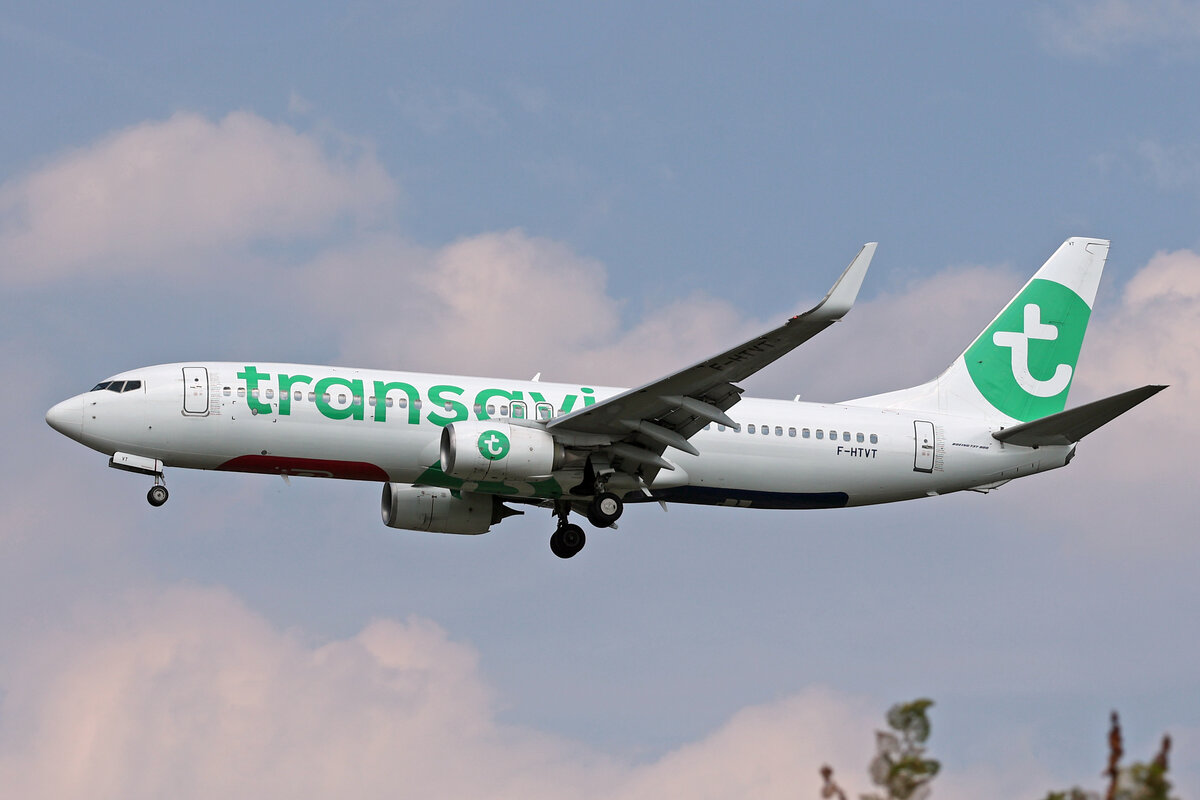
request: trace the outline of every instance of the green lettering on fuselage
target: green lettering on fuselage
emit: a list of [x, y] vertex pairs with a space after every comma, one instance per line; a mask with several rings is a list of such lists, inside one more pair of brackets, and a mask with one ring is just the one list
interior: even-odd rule
[[[337, 376], [327, 376], [315, 381], [312, 375], [279, 373], [275, 376], [274, 387], [279, 392], [278, 411], [263, 396], [272, 391], [271, 374], [259, 371], [256, 366], [248, 365], [235, 375], [245, 383], [246, 405], [256, 414], [292, 415], [298, 392], [297, 386], [306, 385], [311, 387], [308, 397], [322, 416], [332, 420], [364, 420], [367, 401], [363, 380]], [[399, 402], [398, 392], [404, 399], [402, 408], [407, 408], [407, 425], [421, 425], [422, 393], [418, 387], [408, 382], [374, 380], [370, 403], [374, 406], [373, 421], [386, 423], [389, 398]], [[471, 418], [470, 408], [462, 400], [465, 389], [456, 385], [440, 384], [429, 387], [426, 393], [429, 411], [425, 418], [440, 427]], [[484, 388], [474, 396], [477, 420], [486, 420], [492, 418], [487, 409], [489, 402], [499, 399], [511, 409], [506, 413], [501, 409], [501, 416], [524, 418], [512, 410], [512, 403], [524, 408], [524, 393], [520, 390]], [[565, 394], [560, 407], [562, 414], [572, 411], [581, 395], [584, 408], [596, 403], [592, 388], [580, 388], [580, 394]], [[530, 400], [536, 403], [553, 403], [540, 392], [529, 392]], [[343, 388], [343, 392], [333, 391], [336, 387]]]
[[436, 410], [429, 413], [426, 417], [436, 425], [443, 426], [468, 419], [468, 411], [465, 405], [457, 401], [447, 399], [446, 395], [452, 395], [461, 396], [464, 390], [460, 387], [449, 385], [435, 385], [429, 389], [429, 397], [431, 405], [444, 410], [448, 413], [443, 414]]
[[[339, 377], [327, 377], [318, 381], [315, 386], [315, 404], [322, 415], [334, 420], [353, 418], [357, 420], [363, 420], [364, 416], [363, 403], [363, 382], [357, 379], [353, 380]], [[328, 391], [332, 386], [342, 386], [351, 392], [350, 404], [342, 409], [333, 406]]]
[[282, 416], [290, 415], [291, 411], [292, 395], [292, 386], [298, 383], [302, 383], [311, 385], [312, 377], [305, 375], [300, 375], [290, 376], [280, 372], [277, 378], [279, 390], [279, 414]]
[[262, 414], [269, 414], [272, 410], [271, 405], [258, 399], [259, 381], [268, 379], [272, 376], [268, 373], [259, 373], [255, 367], [247, 366], [243, 372], [237, 373], [237, 377], [246, 382], [247, 395], [246, 399], [248, 407], [255, 413]]
[[408, 410], [408, 423], [416, 425], [420, 423], [420, 396], [417, 389], [412, 384], [401, 382], [384, 382], [378, 380], [374, 382], [375, 404], [374, 421], [385, 422], [388, 396], [391, 391], [403, 391], [407, 399], [406, 403]]
[[523, 393], [520, 391], [510, 391], [499, 389], [484, 389], [477, 394], [474, 403], [478, 409], [476, 414], [477, 420], [488, 420], [490, 417], [487, 408], [488, 401], [494, 398], [503, 398], [509, 401], [519, 401], [523, 399]]

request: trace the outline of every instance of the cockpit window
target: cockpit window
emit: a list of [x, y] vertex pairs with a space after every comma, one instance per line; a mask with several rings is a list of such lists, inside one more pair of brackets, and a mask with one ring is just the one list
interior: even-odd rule
[[105, 381], [98, 384], [91, 389], [92, 392], [106, 390], [118, 393], [134, 391], [142, 389], [142, 380], [130, 380], [128, 381]]

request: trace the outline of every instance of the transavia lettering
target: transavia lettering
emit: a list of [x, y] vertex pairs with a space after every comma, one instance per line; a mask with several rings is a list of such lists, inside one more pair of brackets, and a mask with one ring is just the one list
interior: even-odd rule
[[[582, 399], [582, 408], [596, 404], [593, 388], [580, 387], [579, 394], [566, 394], [557, 407], [540, 392], [528, 391], [528, 397], [520, 390], [489, 388], [479, 391], [468, 405], [463, 387], [447, 384], [432, 385], [423, 391], [413, 384], [401, 381], [374, 380], [368, 385], [363, 379], [340, 377], [315, 378], [311, 375], [261, 372], [254, 366], [249, 365], [235, 375], [244, 382], [247, 406], [258, 415], [275, 413], [281, 416], [290, 416], [296, 402], [311, 402], [324, 417], [335, 420], [365, 420], [369, 416], [374, 422], [387, 422], [391, 411], [393, 421], [403, 420], [413, 425], [421, 423], [423, 406], [427, 421], [439, 426], [470, 419], [485, 420], [497, 417], [539, 418], [539, 407], [551, 407], [555, 414], [570, 413]], [[507, 409], [508, 414], [495, 414], [499, 408]]]
[[837, 446], [837, 455], [847, 455], [852, 457], [871, 458], [877, 458], [877, 448], [847, 447]]

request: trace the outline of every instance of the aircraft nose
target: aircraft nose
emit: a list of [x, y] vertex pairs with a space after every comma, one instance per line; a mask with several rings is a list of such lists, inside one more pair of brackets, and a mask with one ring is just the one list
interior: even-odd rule
[[45, 418], [47, 423], [55, 430], [73, 439], [77, 440], [81, 437], [83, 412], [83, 397], [78, 395], [55, 405], [46, 412]]

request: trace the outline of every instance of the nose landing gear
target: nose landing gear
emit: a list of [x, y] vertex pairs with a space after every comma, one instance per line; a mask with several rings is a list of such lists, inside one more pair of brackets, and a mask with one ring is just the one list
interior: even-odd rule
[[163, 483], [161, 474], [155, 476], [155, 483], [147, 493], [147, 500], [152, 507], [159, 507], [166, 503], [169, 497], [169, 492]]

